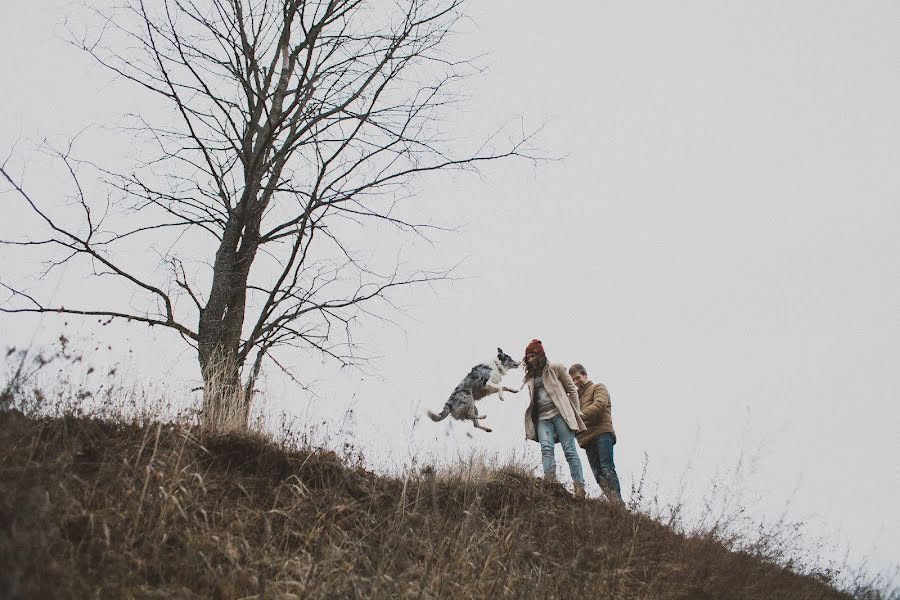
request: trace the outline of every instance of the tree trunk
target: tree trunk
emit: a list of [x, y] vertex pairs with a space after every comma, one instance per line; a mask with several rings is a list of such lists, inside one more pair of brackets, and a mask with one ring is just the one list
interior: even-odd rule
[[245, 397], [241, 379], [240, 369], [236, 365], [236, 353], [227, 348], [215, 353], [205, 364], [201, 360], [201, 370], [203, 378], [203, 406], [200, 420], [203, 427], [218, 430], [241, 430], [247, 428], [249, 413], [249, 397]]
[[[203, 408], [200, 421], [204, 426], [217, 429], [245, 429], [248, 424], [252, 396], [244, 391], [241, 381], [243, 359], [240, 355], [241, 336], [244, 323], [249, 273], [256, 247], [247, 248], [247, 232], [240, 224], [240, 219], [234, 217], [228, 223], [214, 263], [212, 283], [208, 301], [200, 314], [198, 330], [198, 354], [204, 385]], [[258, 230], [258, 226], [246, 228], [252, 230]], [[242, 248], [237, 248], [240, 241]]]

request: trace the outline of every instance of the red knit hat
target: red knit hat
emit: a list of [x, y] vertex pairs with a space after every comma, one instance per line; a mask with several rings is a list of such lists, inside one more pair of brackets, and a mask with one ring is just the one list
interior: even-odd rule
[[545, 355], [545, 352], [543, 347], [541, 341], [537, 339], [533, 339], [532, 341], [528, 343], [525, 349], [525, 355], [531, 352], [535, 352], [540, 354]]

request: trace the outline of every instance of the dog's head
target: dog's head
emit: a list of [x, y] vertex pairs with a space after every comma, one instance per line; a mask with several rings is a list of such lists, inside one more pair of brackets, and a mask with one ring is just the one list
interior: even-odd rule
[[500, 365], [505, 369], [514, 369], [519, 367], [521, 363], [516, 361], [510, 356], [503, 352], [502, 348], [497, 348], [497, 360]]

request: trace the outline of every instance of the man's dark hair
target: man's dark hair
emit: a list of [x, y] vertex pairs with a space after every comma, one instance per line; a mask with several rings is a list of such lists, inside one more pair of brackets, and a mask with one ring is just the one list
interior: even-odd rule
[[587, 372], [584, 366], [580, 363], [576, 363], [571, 366], [568, 371], [570, 376], [574, 375], [575, 373], [579, 373], [587, 377]]

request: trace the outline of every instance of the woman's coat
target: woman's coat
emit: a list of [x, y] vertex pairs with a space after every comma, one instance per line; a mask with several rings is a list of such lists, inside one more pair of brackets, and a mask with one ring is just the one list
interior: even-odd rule
[[[559, 412], [571, 430], [575, 432], [584, 431], [586, 427], [582, 419], [578, 391], [568, 372], [567, 368], [562, 363], [549, 363], [543, 368], [542, 377], [544, 386]], [[538, 441], [533, 415], [534, 393], [533, 389], [534, 385], [533, 380], [528, 380], [527, 385], [529, 392], [529, 403], [525, 413], [525, 426], [526, 438], [534, 441]]]

